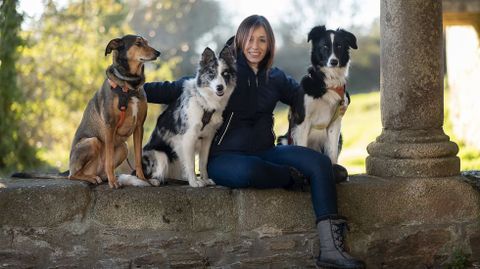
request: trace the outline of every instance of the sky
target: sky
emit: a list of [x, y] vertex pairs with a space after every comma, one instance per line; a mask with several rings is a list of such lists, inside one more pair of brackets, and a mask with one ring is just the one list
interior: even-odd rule
[[[265, 16], [270, 21], [272, 25], [277, 23], [285, 13], [287, 13], [292, 8], [291, 0], [218, 0], [222, 5], [222, 6], [230, 15], [233, 25], [239, 25], [243, 18], [253, 14], [257, 14]], [[358, 21], [352, 23], [351, 18], [345, 17], [339, 17], [335, 18], [335, 21], [327, 21], [326, 26], [329, 28], [334, 28], [343, 27], [352, 24], [368, 24], [376, 18], [379, 17], [380, 9], [380, 0], [356, 0], [361, 2], [358, 12]], [[306, 10], [312, 10], [312, 16], [315, 16], [314, 10], [310, 7], [306, 7]], [[333, 0], [324, 0], [328, 2]], [[349, 7], [341, 7], [345, 9]]]
[[[220, 3], [222, 7], [231, 19], [233, 25], [239, 25], [242, 20], [246, 17], [253, 14], [257, 14], [265, 16], [270, 21], [273, 27], [281, 18], [281, 16], [285, 16], [291, 9], [291, 0], [215, 0]], [[380, 0], [361, 0], [361, 5], [359, 6], [358, 15], [354, 18], [356, 22], [352, 22], [352, 18], [345, 16], [339, 16], [333, 21], [326, 21], [327, 28], [332, 28], [345, 27], [354, 24], [369, 24], [371, 21], [379, 16]], [[20, 10], [25, 12], [28, 16], [35, 17], [40, 15], [43, 10], [43, 4], [44, 0], [20, 0]], [[67, 3], [69, 0], [56, 0], [57, 3]], [[312, 17], [316, 16], [313, 9], [311, 16]], [[305, 10], [310, 10], [313, 8], [309, 7]], [[349, 7], [341, 7], [345, 9]]]

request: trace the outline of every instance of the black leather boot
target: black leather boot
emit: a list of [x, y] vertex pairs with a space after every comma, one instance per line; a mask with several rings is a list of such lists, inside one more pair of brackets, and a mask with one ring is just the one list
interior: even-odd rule
[[332, 165], [333, 175], [336, 183], [340, 183], [346, 181], [348, 178], [348, 172], [346, 168], [338, 164], [334, 164]]
[[354, 258], [347, 253], [344, 248], [344, 238], [347, 228], [347, 224], [345, 219], [340, 217], [332, 217], [322, 220], [317, 223], [317, 228], [320, 241], [320, 252], [316, 262], [317, 267], [324, 268], [361, 269], [365, 268], [364, 262]]

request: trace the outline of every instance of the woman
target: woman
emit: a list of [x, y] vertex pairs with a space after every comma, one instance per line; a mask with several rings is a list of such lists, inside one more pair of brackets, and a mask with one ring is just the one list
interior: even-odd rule
[[[308, 178], [311, 186], [311, 194], [320, 242], [320, 253], [316, 262], [318, 266], [332, 266], [336, 268], [364, 268], [364, 263], [353, 258], [343, 249], [343, 233], [347, 222], [337, 214], [336, 192], [330, 159], [325, 155], [305, 147], [295, 146], [274, 146], [273, 111], [278, 101], [291, 105], [300, 101], [302, 90], [297, 82], [286, 76], [279, 68], [272, 68], [275, 50], [275, 41], [272, 28], [264, 16], [252, 15], [241, 23], [236, 33], [233, 45], [237, 55], [237, 85], [223, 114], [224, 122], [217, 132], [212, 144], [207, 168], [209, 176], [218, 185], [234, 188], [274, 188], [281, 187], [294, 189], [301, 188], [305, 180], [303, 175]], [[144, 87], [149, 102], [160, 103], [169, 103], [180, 95], [182, 80], [172, 83], [166, 82], [146, 83]]]

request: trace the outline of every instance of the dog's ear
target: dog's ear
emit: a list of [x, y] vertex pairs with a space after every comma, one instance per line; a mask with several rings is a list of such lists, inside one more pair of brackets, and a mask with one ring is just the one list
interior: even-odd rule
[[354, 35], [351, 33], [342, 29], [338, 29], [337, 31], [341, 32], [345, 37], [349, 46], [354, 49], [357, 49], [357, 41], [355, 35]]
[[125, 45], [122, 39], [120, 38], [114, 38], [116, 39], [112, 39], [108, 44], [105, 50], [105, 56], [106, 56], [112, 52], [112, 50], [117, 50]]
[[227, 64], [228, 65], [230, 66], [235, 64], [235, 58], [233, 52], [229, 46], [225, 46], [220, 53], [219, 58], [223, 59]]
[[323, 24], [322, 26], [317, 26], [311, 29], [310, 33], [309, 31], [307, 42], [311, 41], [309, 40], [314, 40], [320, 38], [322, 34], [324, 34], [326, 32], [326, 28]]
[[235, 36], [233, 36], [229, 38], [225, 45], [225, 46], [229, 48], [234, 58], [236, 58], [236, 49], [235, 40]]
[[215, 59], [216, 59], [215, 53], [208, 47], [206, 47], [201, 56], [200, 66], [206, 66], [212, 61]]
[[228, 46], [232, 46], [234, 45], [235, 37], [236, 36], [231, 36], [233, 37], [230, 37], [227, 41], [225, 45]]

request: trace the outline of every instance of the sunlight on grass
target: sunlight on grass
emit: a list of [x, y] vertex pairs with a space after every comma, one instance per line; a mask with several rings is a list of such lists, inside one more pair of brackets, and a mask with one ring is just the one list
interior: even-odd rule
[[459, 147], [459, 151], [457, 155], [461, 160], [461, 171], [472, 170], [480, 170], [480, 149], [467, 145], [462, 140], [457, 138], [454, 134], [452, 124], [450, 120], [449, 114], [450, 112], [448, 108], [449, 92], [450, 91], [446, 91], [444, 101], [445, 113], [444, 128], [445, 134], [449, 136], [451, 141], [455, 142]]
[[[367, 155], [366, 146], [377, 138], [381, 131], [380, 110], [379, 105], [380, 99], [378, 91], [372, 93], [351, 95], [351, 103], [342, 121], [342, 132], [344, 140], [343, 148], [339, 158], [339, 163], [345, 166], [351, 174], [365, 173], [365, 159]], [[288, 109], [286, 106], [279, 106], [275, 112], [275, 126], [274, 130], [277, 135], [282, 135], [288, 130], [288, 119], [287, 121]]]
[[[339, 163], [346, 167], [350, 174], [354, 174], [365, 173], [365, 160], [368, 155], [366, 148], [372, 142], [381, 134], [382, 129], [380, 111], [380, 96], [379, 92], [373, 92], [364, 94], [356, 94], [351, 96], [352, 101], [342, 122], [342, 132], [344, 140], [343, 148], [339, 158]], [[480, 150], [466, 145], [453, 135], [452, 125], [448, 116], [448, 103], [446, 100], [445, 105], [445, 117], [444, 130], [451, 140], [458, 144], [460, 150], [457, 156], [461, 158], [461, 170], [480, 170]], [[287, 131], [288, 126], [287, 115], [289, 110], [285, 107], [277, 107], [275, 114], [275, 133], [280, 136]], [[444, 98], [448, 101], [448, 92]]]

